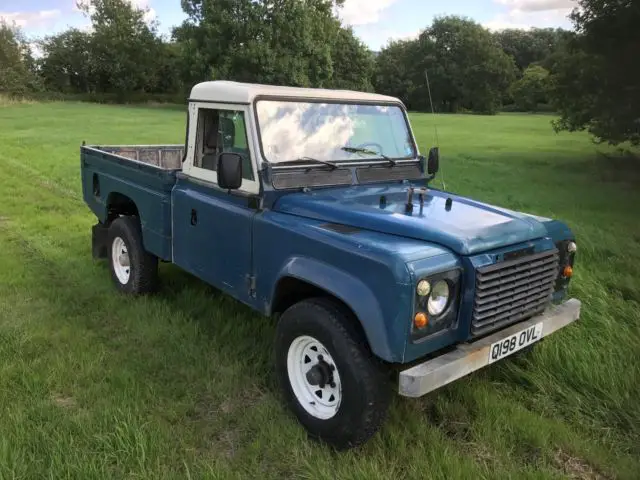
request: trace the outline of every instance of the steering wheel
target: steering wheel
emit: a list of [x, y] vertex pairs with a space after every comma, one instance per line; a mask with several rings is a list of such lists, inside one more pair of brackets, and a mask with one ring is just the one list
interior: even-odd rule
[[369, 146], [373, 146], [378, 147], [378, 152], [376, 153], [382, 154], [383, 150], [383, 148], [379, 143], [373, 142], [366, 142], [357, 146], [356, 148], [363, 148], [368, 149], [370, 150]]

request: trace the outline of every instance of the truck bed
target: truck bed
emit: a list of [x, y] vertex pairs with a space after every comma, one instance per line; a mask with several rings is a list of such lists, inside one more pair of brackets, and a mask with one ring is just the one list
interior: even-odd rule
[[176, 181], [176, 173], [181, 170], [184, 153], [184, 145], [83, 145], [81, 149], [81, 171], [84, 200], [102, 224], [106, 224], [110, 219], [110, 210], [117, 204], [121, 211], [123, 205], [140, 219], [145, 247], [148, 251], [165, 260], [171, 260], [171, 193]]

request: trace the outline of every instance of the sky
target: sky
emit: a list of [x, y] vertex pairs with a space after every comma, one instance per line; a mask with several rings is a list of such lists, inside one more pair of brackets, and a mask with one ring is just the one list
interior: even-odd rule
[[[345, 0], [344, 6], [338, 11], [345, 24], [352, 25], [356, 34], [373, 50], [378, 50], [392, 39], [405, 39], [417, 36], [436, 16], [452, 14], [466, 16], [493, 30], [506, 28], [557, 27], [572, 28], [567, 16], [576, 3], [574, 0], [350, 0]], [[76, 0], [0, 0], [0, 16], [10, 23], [15, 22], [31, 38], [59, 32], [71, 26], [82, 28], [90, 23], [76, 7]], [[186, 18], [180, 6], [180, 0], [127, 0], [136, 6], [148, 9], [147, 17], [158, 19], [160, 32], [169, 34], [172, 26], [179, 24]]]

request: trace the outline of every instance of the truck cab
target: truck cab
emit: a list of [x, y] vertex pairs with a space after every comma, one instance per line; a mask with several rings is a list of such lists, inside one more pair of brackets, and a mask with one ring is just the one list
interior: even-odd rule
[[506, 209], [444, 191], [432, 186], [439, 169], [439, 150], [433, 147], [423, 156], [415, 140], [406, 109], [399, 99], [370, 93], [211, 81], [194, 85], [189, 98], [185, 145], [82, 145], [81, 160], [84, 199], [98, 220], [92, 232], [93, 256], [108, 259], [114, 285], [125, 294], [145, 294], [156, 290], [158, 261], [171, 262], [264, 315], [276, 319], [275, 368], [285, 400], [309, 434], [342, 449], [364, 443], [379, 428], [387, 411], [391, 383], [402, 396], [419, 397], [485, 366], [533, 346], [538, 340], [579, 319], [580, 301], [567, 295], [578, 245], [569, 227], [560, 221]]

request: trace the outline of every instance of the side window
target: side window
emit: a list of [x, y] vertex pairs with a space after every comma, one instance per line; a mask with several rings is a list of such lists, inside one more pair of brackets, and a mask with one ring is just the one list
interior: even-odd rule
[[198, 116], [198, 126], [194, 164], [197, 167], [209, 170], [215, 171], [217, 167], [218, 154], [225, 152], [232, 152], [240, 154], [243, 159], [243, 179], [254, 180], [253, 172], [248, 145], [247, 135], [243, 111], [210, 109], [199, 109]]

